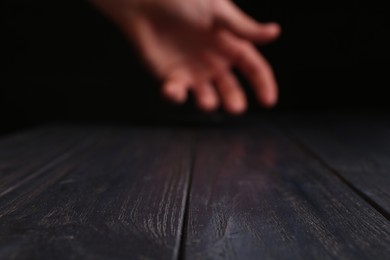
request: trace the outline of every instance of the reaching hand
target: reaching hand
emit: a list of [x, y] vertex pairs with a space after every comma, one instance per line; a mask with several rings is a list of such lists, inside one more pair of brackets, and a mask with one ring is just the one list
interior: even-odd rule
[[272, 69], [263, 56], [258, 52], [252, 43], [263, 44], [270, 42], [278, 37], [280, 33], [280, 28], [276, 23], [262, 24], [255, 21], [242, 12], [229, 0], [94, 0], [90, 0], [119, 25], [122, 30], [140, 51], [142, 57], [153, 72], [163, 82], [162, 91], [165, 97], [174, 102], [179, 103], [185, 102], [190, 90], [195, 95], [198, 107], [205, 111], [215, 110], [221, 103], [228, 113], [237, 114], [245, 111], [247, 103], [243, 90], [231, 69], [236, 66], [251, 83], [259, 101], [265, 106], [269, 107], [274, 105], [277, 100], [277, 86]]

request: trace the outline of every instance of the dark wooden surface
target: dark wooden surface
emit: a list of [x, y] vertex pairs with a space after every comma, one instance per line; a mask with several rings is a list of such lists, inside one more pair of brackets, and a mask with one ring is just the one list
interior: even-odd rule
[[390, 125], [383, 119], [364, 117], [331, 117], [308, 121], [306, 117], [289, 117], [280, 118], [260, 118], [241, 124], [184, 128], [180, 127], [46, 126], [3, 137], [0, 141], [0, 259], [336, 259], [388, 259], [390, 254], [390, 184]]
[[[80, 143], [65, 158], [55, 159], [56, 163], [48, 162], [50, 166], [45, 165], [30, 173], [34, 176], [26, 184], [15, 188], [0, 198], [0, 259], [130, 259], [134, 257], [141, 259], [172, 259], [178, 256], [186, 193], [188, 188], [191, 156], [190, 136], [183, 131], [140, 129], [131, 130], [127, 129], [57, 129], [39, 140], [44, 144], [50, 142], [50, 147], [41, 147], [37, 155], [43, 157], [52, 154], [65, 140], [75, 142], [81, 132], [87, 136], [88, 144]], [[14, 147], [7, 147], [9, 140], [4, 140], [2, 152], [7, 156], [16, 155], [13, 149], [23, 150], [23, 142]], [[14, 160], [14, 175], [26, 174], [18, 169], [29, 170], [20, 160]], [[34, 150], [40, 146], [39, 142], [24, 148]], [[35, 156], [31, 154], [27, 164], [35, 164]], [[11, 173], [6, 174], [2, 172], [1, 184]], [[50, 135], [56, 135], [57, 139], [53, 140]]]
[[290, 132], [292, 138], [296, 138], [303, 144], [321, 161], [350, 186], [372, 203], [380, 212], [389, 218], [390, 206], [390, 123], [389, 117], [367, 116], [336, 115], [338, 116], [325, 116], [325, 118], [316, 118], [305, 116], [283, 118], [280, 122], [283, 128]]
[[266, 124], [260, 124], [255, 127], [231, 130], [223, 130], [205, 131], [200, 134], [189, 203], [189, 213], [185, 252], [189, 259], [220, 259], [224, 258], [249, 259], [330, 259], [338, 257], [345, 259], [380, 259], [390, 255], [390, 223], [380, 214], [345, 185], [315, 158], [285, 137], [278, 129]]

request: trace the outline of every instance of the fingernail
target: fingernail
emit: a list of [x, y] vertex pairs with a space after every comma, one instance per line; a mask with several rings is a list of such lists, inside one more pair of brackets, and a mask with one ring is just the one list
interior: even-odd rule
[[267, 24], [268, 30], [275, 34], [280, 32], [281, 30], [281, 28], [279, 24], [277, 23], [271, 22], [273, 23], [269, 23]]

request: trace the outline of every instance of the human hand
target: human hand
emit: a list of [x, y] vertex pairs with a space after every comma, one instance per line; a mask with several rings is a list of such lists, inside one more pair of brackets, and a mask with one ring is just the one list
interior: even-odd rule
[[228, 113], [237, 114], [244, 112], [247, 106], [247, 101], [243, 90], [231, 69], [236, 66], [251, 83], [260, 103], [267, 107], [273, 106], [277, 101], [277, 84], [271, 67], [262, 55], [253, 44], [265, 44], [274, 40], [280, 35], [280, 28], [276, 23], [262, 24], [255, 21], [241, 11], [229, 0], [90, 0], [116, 23], [140, 51], [142, 57], [155, 75], [162, 81], [162, 92], [165, 97], [176, 103], [184, 103], [190, 90], [194, 94], [199, 108], [205, 111], [215, 110], [221, 103]]

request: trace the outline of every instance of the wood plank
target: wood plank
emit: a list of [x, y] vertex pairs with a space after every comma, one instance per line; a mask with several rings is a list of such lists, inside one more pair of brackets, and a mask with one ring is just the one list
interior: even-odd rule
[[7, 200], [13, 200], [11, 204], [0, 200], [0, 259], [75, 259], [169, 259], [176, 258], [178, 253], [183, 219], [184, 207], [190, 171], [191, 149], [191, 134], [172, 129], [140, 129], [114, 128], [109, 133], [99, 134], [93, 143], [49, 169], [32, 182], [33, 189], [28, 189], [23, 193]]
[[219, 128], [200, 131], [199, 135], [187, 215], [185, 240], [182, 255], [187, 259], [375, 259], [386, 259], [390, 254], [390, 222], [350, 189], [316, 159], [293, 143], [278, 130], [267, 124], [259, 123], [257, 127], [247, 128], [225, 129]]
[[326, 165], [337, 173], [350, 185], [356, 189], [380, 211], [384, 215], [389, 219], [390, 215], [390, 129], [389, 122], [383, 118], [372, 116], [364, 116], [348, 115], [332, 116], [328, 115], [320, 120], [316, 119], [307, 120], [307, 117], [296, 117], [283, 120], [284, 124], [293, 135], [301, 142], [321, 158]]
[[76, 127], [64, 130], [55, 126], [46, 126], [48, 127], [34, 129], [30, 131], [16, 134], [0, 140], [0, 198], [26, 184], [29, 180], [38, 176], [42, 170], [49, 168], [55, 163], [64, 159], [86, 140], [89, 139], [88, 129]]

